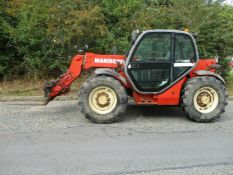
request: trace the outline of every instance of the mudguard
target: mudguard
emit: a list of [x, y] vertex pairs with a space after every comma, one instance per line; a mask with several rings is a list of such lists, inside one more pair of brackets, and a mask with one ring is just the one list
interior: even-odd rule
[[225, 80], [219, 75], [213, 72], [204, 70], [197, 70], [199, 71], [195, 71], [194, 73], [199, 76], [213, 76], [220, 80], [221, 81], [225, 84]]
[[218, 64], [213, 64], [209, 66], [206, 70], [208, 71], [212, 69], [215, 69], [216, 70], [220, 68], [222, 66]]
[[121, 82], [125, 87], [128, 87], [128, 83], [126, 79], [120, 74], [112, 69], [108, 68], [97, 68], [94, 73], [97, 75], [109, 75], [115, 78]]

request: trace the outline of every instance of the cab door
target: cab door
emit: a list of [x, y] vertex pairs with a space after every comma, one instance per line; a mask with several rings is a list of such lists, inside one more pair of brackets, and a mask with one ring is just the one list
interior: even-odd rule
[[163, 89], [171, 83], [171, 79], [172, 65], [171, 61], [172, 43], [172, 33], [164, 33], [158, 32], [160, 33], [151, 33], [145, 34], [136, 47], [134, 51], [131, 56], [127, 66], [127, 72], [129, 76], [136, 88], [141, 92], [157, 92]]

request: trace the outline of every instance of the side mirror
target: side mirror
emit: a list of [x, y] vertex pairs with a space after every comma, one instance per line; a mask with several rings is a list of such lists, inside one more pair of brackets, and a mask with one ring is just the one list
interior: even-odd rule
[[140, 32], [138, 31], [140, 30], [134, 30], [132, 33], [132, 45], [133, 45], [138, 37]]

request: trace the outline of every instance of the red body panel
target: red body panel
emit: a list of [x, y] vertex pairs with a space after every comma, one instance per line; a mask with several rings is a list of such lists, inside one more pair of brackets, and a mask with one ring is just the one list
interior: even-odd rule
[[[217, 63], [215, 59], [199, 59], [199, 60], [196, 67], [189, 73], [190, 77], [193, 77], [197, 75], [193, 73], [197, 71], [200, 70], [204, 70], [209, 69], [207, 68], [213, 64], [216, 64]], [[210, 69], [212, 70], [208, 70], [210, 71], [215, 72], [215, 69]]]
[[139, 104], [148, 104], [165, 105], [178, 105], [180, 100], [180, 92], [183, 84], [186, 80], [186, 77], [184, 78], [178, 82], [173, 86], [164, 92], [160, 94], [156, 95], [150, 94], [140, 94], [134, 91], [133, 93], [133, 97], [136, 103]]
[[90, 53], [86, 53], [85, 55], [85, 59], [83, 67], [84, 69], [97, 68], [116, 68], [120, 65], [118, 64], [125, 64], [125, 56], [123, 55], [105, 55]]
[[[58, 79], [56, 84], [52, 87], [48, 96], [52, 99], [58, 95], [62, 95], [67, 93], [72, 82], [80, 76], [82, 69], [87, 70], [93, 68], [118, 68], [125, 65], [125, 61], [126, 57], [123, 55], [104, 55], [91, 53], [87, 53], [84, 55], [76, 55], [73, 59], [71, 63], [70, 67], [67, 72]], [[127, 79], [127, 77], [121, 68], [119, 73], [127, 80], [128, 84], [124, 84], [125, 88], [132, 89], [132, 95], [134, 99], [137, 104], [145, 104], [168, 105], [178, 105], [180, 101], [180, 94], [183, 84], [187, 81], [188, 77], [185, 77], [163, 93], [154, 95], [155, 94], [140, 94], [133, 90], [131, 85]], [[189, 77], [197, 76], [194, 72], [198, 70], [205, 70], [211, 65], [216, 63], [215, 59], [210, 59], [204, 60], [200, 59], [197, 64], [196, 68], [189, 73]], [[210, 70], [213, 71], [215, 70]]]

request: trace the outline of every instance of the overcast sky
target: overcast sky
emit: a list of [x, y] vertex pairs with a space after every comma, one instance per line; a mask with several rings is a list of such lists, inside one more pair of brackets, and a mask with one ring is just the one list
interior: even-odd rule
[[225, 3], [231, 5], [233, 5], [233, 0], [225, 0], [224, 4]]

